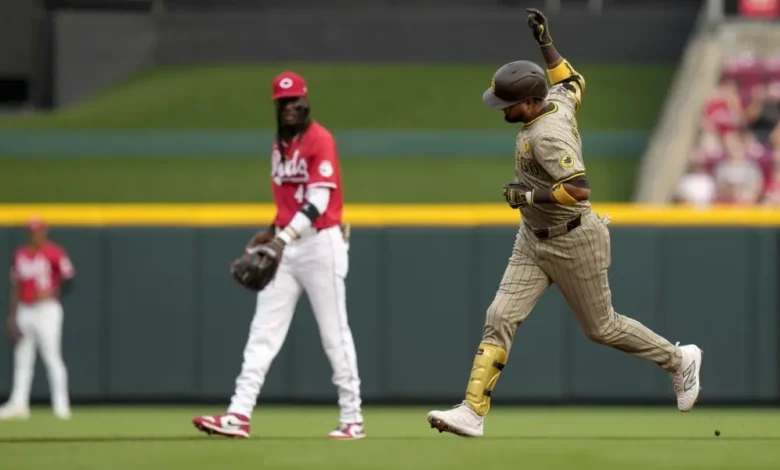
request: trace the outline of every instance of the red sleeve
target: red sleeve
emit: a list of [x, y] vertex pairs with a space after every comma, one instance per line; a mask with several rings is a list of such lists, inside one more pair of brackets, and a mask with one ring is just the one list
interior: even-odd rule
[[62, 279], [69, 279], [75, 276], [75, 270], [72, 263], [67, 254], [63, 249], [59, 248], [53, 251], [52, 265], [59, 273]]
[[338, 187], [339, 175], [339, 168], [337, 150], [335, 139], [330, 134], [325, 132], [319, 135], [317, 140], [313, 144], [311, 149], [310, 166], [310, 171], [308, 187], [326, 187], [334, 189]]

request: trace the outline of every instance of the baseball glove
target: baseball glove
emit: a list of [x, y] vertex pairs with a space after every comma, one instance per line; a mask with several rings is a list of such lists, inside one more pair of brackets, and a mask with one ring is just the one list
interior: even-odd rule
[[248, 249], [246, 253], [240, 258], [235, 260], [231, 265], [231, 272], [232, 276], [237, 283], [250, 290], [258, 292], [264, 289], [274, 278], [279, 266], [284, 245], [281, 240], [275, 239], [270, 242]]

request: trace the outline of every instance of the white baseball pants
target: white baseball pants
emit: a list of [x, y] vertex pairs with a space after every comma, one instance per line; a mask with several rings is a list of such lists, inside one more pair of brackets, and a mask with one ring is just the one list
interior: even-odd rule
[[236, 382], [236, 389], [227, 412], [243, 414], [250, 417], [270, 366], [282, 346], [288, 332], [297, 303], [303, 290], [307, 293], [319, 330], [323, 346], [333, 370], [332, 380], [338, 391], [341, 423], [355, 423], [363, 421], [361, 406], [360, 387], [355, 346], [347, 318], [345, 286], [345, 280], [348, 270], [348, 246], [339, 227], [333, 227], [317, 232], [312, 232], [290, 243], [284, 250], [281, 264], [274, 280], [262, 291], [258, 293], [256, 311], [250, 327], [248, 342], [245, 347], [242, 368]]
[[28, 408], [36, 358], [36, 349], [39, 350], [47, 372], [52, 404], [55, 413], [67, 413], [70, 409], [67, 381], [67, 370], [61, 353], [61, 340], [63, 317], [63, 310], [59, 301], [52, 299], [29, 304], [19, 303], [17, 311], [17, 322], [22, 336], [15, 346], [13, 387], [8, 404]]

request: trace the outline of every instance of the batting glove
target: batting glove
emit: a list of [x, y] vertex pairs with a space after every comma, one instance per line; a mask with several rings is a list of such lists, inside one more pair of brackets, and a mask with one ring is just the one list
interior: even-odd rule
[[534, 38], [539, 45], [540, 46], [550, 46], [553, 42], [549, 33], [548, 22], [547, 18], [537, 9], [529, 8], [525, 10], [529, 13], [528, 18], [528, 24], [532, 31]]
[[517, 209], [529, 206], [533, 204], [533, 192], [531, 189], [516, 183], [509, 183], [504, 186], [503, 194], [510, 207]]

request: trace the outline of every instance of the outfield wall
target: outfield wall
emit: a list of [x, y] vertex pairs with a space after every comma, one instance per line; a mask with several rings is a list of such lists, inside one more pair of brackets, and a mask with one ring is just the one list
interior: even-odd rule
[[[253, 220], [268, 220], [272, 209], [266, 206], [154, 206], [12, 207], [0, 207], [0, 267], [7, 268], [12, 248], [25, 239], [20, 224], [34, 211], [52, 222], [51, 237], [69, 249], [78, 272], [76, 288], [64, 301], [66, 315], [64, 345], [73, 400], [202, 400], [227, 402], [232, 390], [254, 305], [253, 296], [233, 283], [227, 266], [253, 232]], [[501, 276], [516, 233], [516, 214], [499, 205], [475, 206], [349, 207], [346, 214], [354, 222], [347, 289], [350, 320], [356, 341], [366, 401], [452, 401], [461, 398], [481, 332], [484, 314]], [[698, 211], [598, 206], [613, 217], [611, 285], [616, 309], [650, 326], [673, 341], [696, 342], [704, 349], [703, 402], [780, 400], [780, 328], [777, 297], [780, 213], [773, 211]], [[495, 396], [497, 401], [632, 401], [644, 403], [673, 400], [669, 376], [653, 365], [587, 341], [556, 288], [552, 288], [518, 332], [516, 344]], [[330, 371], [307, 300], [302, 299], [285, 346], [273, 366], [261, 399], [292, 401], [335, 400]], [[9, 392], [11, 372], [10, 347], [0, 346], [0, 397]], [[48, 396], [45, 372], [39, 363], [34, 390], [37, 398]], [[7, 305], [7, 292], [0, 289], [0, 305]]]

